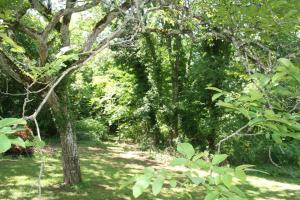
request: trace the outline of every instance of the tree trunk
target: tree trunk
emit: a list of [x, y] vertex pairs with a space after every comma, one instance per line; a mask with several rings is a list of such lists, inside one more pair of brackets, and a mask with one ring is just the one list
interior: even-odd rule
[[181, 43], [181, 39], [180, 35], [175, 37], [175, 42], [173, 48], [172, 47], [172, 39], [171, 37], [167, 38], [167, 44], [169, 56], [169, 59], [171, 67], [172, 92], [172, 102], [173, 106], [171, 123], [172, 129], [169, 136], [169, 142], [172, 147], [174, 144], [174, 139], [179, 136], [179, 94], [180, 86], [182, 79], [182, 77], [180, 81], [180, 76], [181, 76], [180, 72], [180, 68], [182, 64], [181, 56], [181, 52], [180, 52], [182, 47]]
[[[163, 142], [162, 140], [163, 138], [160, 132], [160, 130], [157, 123], [157, 117], [156, 115], [158, 111], [157, 112], [157, 107], [161, 107], [162, 105], [162, 98], [161, 100], [163, 84], [162, 83], [162, 71], [161, 63], [157, 56], [157, 54], [153, 40], [150, 33], [145, 33], [144, 35], [146, 43], [147, 43], [147, 52], [151, 58], [152, 66], [149, 70], [150, 80], [151, 78], [150, 82], [148, 79], [149, 90], [153, 90], [155, 92], [153, 98], [149, 98], [151, 99], [151, 104], [149, 113], [150, 123], [153, 132], [152, 136], [154, 140], [155, 145], [158, 145]], [[153, 105], [157, 105], [158, 106], [153, 106]]]
[[68, 185], [72, 185], [81, 182], [81, 174], [80, 169], [78, 149], [76, 141], [76, 135], [73, 133], [72, 126], [68, 112], [66, 103], [65, 98], [59, 99], [62, 101], [59, 101], [58, 96], [53, 92], [50, 97], [48, 101], [50, 107], [52, 111], [55, 121], [55, 123], [60, 134], [62, 150], [62, 161], [63, 165], [64, 183]]
[[174, 47], [176, 55], [175, 58], [175, 62], [172, 67], [172, 91], [173, 89], [172, 95], [173, 105], [175, 106], [173, 111], [174, 116], [173, 121], [173, 127], [172, 142], [174, 138], [178, 137], [179, 133], [179, 89], [180, 80], [179, 79], [179, 68], [183, 66], [180, 66], [181, 62], [181, 58], [180, 51], [182, 47], [181, 42], [181, 37], [176, 35]]

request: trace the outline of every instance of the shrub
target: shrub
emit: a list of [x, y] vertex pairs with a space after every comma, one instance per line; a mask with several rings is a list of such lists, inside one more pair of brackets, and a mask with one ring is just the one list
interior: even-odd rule
[[107, 127], [102, 121], [90, 118], [86, 118], [75, 122], [75, 127], [77, 135], [78, 140], [95, 140], [97, 141], [108, 138], [107, 137]]

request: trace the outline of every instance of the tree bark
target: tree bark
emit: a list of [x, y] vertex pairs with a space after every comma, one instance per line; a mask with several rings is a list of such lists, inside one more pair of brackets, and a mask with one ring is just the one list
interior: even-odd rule
[[48, 103], [52, 111], [55, 121], [55, 123], [60, 134], [62, 150], [62, 161], [63, 165], [64, 183], [69, 185], [73, 185], [81, 182], [81, 174], [79, 160], [79, 156], [77, 144], [76, 140], [76, 136], [73, 132], [72, 125], [68, 111], [65, 97], [59, 100], [58, 96], [53, 92], [48, 100]]
[[172, 39], [171, 37], [167, 38], [167, 44], [169, 56], [169, 59], [171, 67], [172, 92], [172, 100], [173, 108], [172, 112], [171, 125], [172, 129], [169, 136], [169, 142], [170, 146], [174, 146], [174, 139], [179, 136], [179, 98], [180, 84], [183, 84], [179, 82], [183, 80], [180, 73], [180, 67], [182, 67], [181, 52], [180, 52], [182, 47], [181, 42], [181, 37], [176, 35], [175, 39], [174, 44], [172, 49]]
[[171, 136], [171, 143], [174, 143], [172, 142], [174, 138], [178, 137], [179, 133], [179, 109], [179, 80], [179, 71], [181, 66], [179, 65], [181, 64], [180, 51], [182, 47], [181, 44], [181, 40], [180, 36], [176, 36], [175, 41], [174, 47], [176, 56], [175, 57], [175, 62], [172, 67], [172, 97], [173, 105], [175, 106], [173, 111], [174, 116], [173, 121], [173, 133]]
[[161, 135], [159, 127], [157, 125], [157, 107], [153, 106], [154, 104], [158, 105], [158, 107], [162, 107], [162, 102], [161, 98], [162, 94], [162, 73], [161, 69], [162, 69], [160, 60], [158, 59], [156, 50], [155, 49], [155, 44], [154, 44], [150, 33], [145, 33], [144, 36], [147, 44], [146, 49], [147, 47], [147, 52], [151, 58], [151, 62], [154, 63], [149, 71], [151, 81], [148, 80], [149, 89], [150, 88], [152, 88], [156, 93], [153, 99], [151, 99], [151, 104], [149, 112], [150, 124], [153, 130], [153, 137], [155, 145], [159, 145], [162, 141], [162, 135]]

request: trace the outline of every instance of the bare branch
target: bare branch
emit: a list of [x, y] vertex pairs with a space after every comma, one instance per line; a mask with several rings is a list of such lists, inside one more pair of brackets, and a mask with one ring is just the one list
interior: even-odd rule
[[296, 101], [296, 103], [293, 108], [288, 112], [291, 113], [295, 111], [300, 108], [300, 101]]
[[120, 15], [120, 10], [124, 12], [130, 8], [131, 4], [127, 1], [121, 5], [119, 9], [114, 9], [104, 16], [100, 21], [96, 23], [95, 28], [94, 26], [93, 31], [89, 36], [85, 44], [84, 45], [84, 51], [90, 51], [92, 48], [92, 46], [98, 36], [116, 17]]
[[32, 99], [29, 99], [29, 92], [28, 88], [30, 87], [26, 88], [27, 94], [26, 92], [26, 96], [24, 100], [22, 112], [22, 118], [24, 118], [25, 117], [26, 107], [28, 103], [32, 101]]
[[34, 120], [37, 132], [37, 135], [40, 141], [43, 140], [41, 138], [39, 125], [36, 118], [34, 118]]
[[62, 17], [73, 13], [80, 12], [87, 10], [96, 6], [100, 3], [100, 0], [96, 0], [91, 3], [88, 3], [84, 5], [71, 8], [67, 8], [63, 10], [61, 10], [57, 13], [56, 13], [48, 24], [43, 32], [43, 38], [46, 40], [49, 34], [53, 29]]
[[229, 135], [223, 139], [218, 142], [216, 146], [218, 147], [218, 153], [220, 153], [220, 148], [222, 143], [233, 137], [238, 135], [242, 131], [248, 127], [249, 127], [249, 124], [247, 124], [245, 125], [233, 133]]
[[276, 163], [273, 161], [271, 153], [272, 147], [273, 146], [269, 146], [269, 154], [268, 152], [270, 162], [275, 166], [279, 168], [281, 168], [281, 166], [280, 166]]
[[[7, 92], [0, 91], [0, 95], [1, 94], [9, 96], [25, 96], [27, 95], [27, 91], [26, 93], [12, 93], [8, 92], [8, 90], [5, 91]], [[32, 91], [28, 90], [28, 93], [31, 94], [36, 94], [40, 93], [50, 86], [51, 83], [48, 83], [46, 86], [38, 90]]]

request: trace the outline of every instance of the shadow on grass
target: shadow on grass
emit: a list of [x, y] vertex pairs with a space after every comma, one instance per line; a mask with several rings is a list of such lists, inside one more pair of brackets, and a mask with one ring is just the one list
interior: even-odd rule
[[[127, 155], [121, 147], [112, 143], [102, 144], [96, 144], [90, 145], [86, 143], [80, 145], [81, 169], [82, 171], [83, 182], [75, 186], [63, 186], [61, 183], [63, 178], [61, 165], [59, 148], [55, 147], [55, 154], [45, 156], [45, 165], [42, 180], [42, 199], [47, 199], [56, 200], [60, 199], [67, 200], [76, 199], [99, 200], [120, 200], [133, 199], [131, 190], [127, 188], [120, 190], [120, 186], [142, 170], [146, 166], [151, 166], [155, 165], [159, 168], [160, 164], [154, 161], [149, 160], [141, 154], [132, 153]], [[0, 199], [38, 199], [38, 193], [36, 184], [40, 166], [41, 157], [13, 159], [6, 157], [0, 161]], [[181, 193], [176, 194], [169, 190], [162, 193], [160, 198], [165, 199], [188, 199]], [[143, 194], [139, 199], [154, 199], [154, 197], [148, 194]]]
[[[147, 166], [154, 166], [158, 169], [164, 167], [163, 164], [149, 159], [145, 153], [137, 151], [134, 148], [130, 151], [130, 145], [121, 145], [110, 142], [101, 144], [83, 142], [79, 145], [81, 168], [82, 172], [83, 182], [75, 186], [68, 187], [62, 185], [62, 171], [60, 154], [60, 150], [55, 143], [55, 153], [44, 156], [45, 165], [42, 180], [42, 199], [53, 200], [73, 200], [77, 199], [98, 200], [128, 200], [133, 199], [131, 190], [127, 188], [120, 190], [120, 186], [132, 178], [135, 174], [139, 173]], [[25, 158], [13, 159], [7, 158], [0, 160], [0, 199], [20, 199], [25, 200], [37, 199], [38, 195], [36, 183], [39, 172], [41, 157], [38, 156], [34, 158]], [[253, 185], [245, 185], [241, 186], [246, 192], [250, 199], [297, 199], [300, 195], [299, 191], [291, 190], [271, 190], [260, 185], [250, 183]], [[160, 199], [181, 200], [190, 199], [179, 190], [165, 189], [159, 197]], [[203, 192], [192, 193], [192, 199], [203, 199]], [[139, 199], [149, 200], [155, 198], [149, 194], [143, 194]]]
[[256, 187], [252, 185], [248, 184], [247, 185], [243, 185], [239, 187], [245, 192], [248, 199], [254, 199], [252, 200], [263, 199], [270, 199], [274, 200], [276, 199], [280, 200], [279, 199], [285, 200], [283, 199], [296, 200], [300, 200], [300, 191], [298, 190], [279, 190], [281, 191], [276, 190], [272, 190], [261, 187]]

